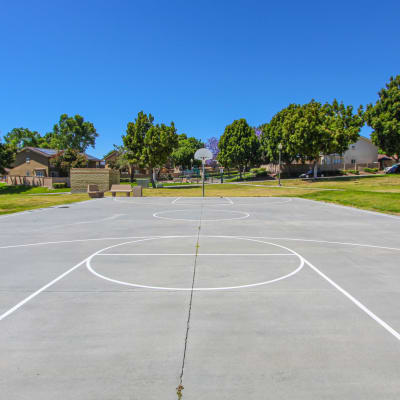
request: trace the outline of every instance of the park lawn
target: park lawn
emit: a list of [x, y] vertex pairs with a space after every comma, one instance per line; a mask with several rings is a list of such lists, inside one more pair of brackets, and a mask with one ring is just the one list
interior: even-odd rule
[[[286, 179], [281, 181], [283, 187], [296, 187], [300, 189], [314, 188], [331, 189], [336, 189], [356, 191], [363, 191], [400, 193], [400, 174], [390, 174], [392, 175], [376, 176], [371, 175], [367, 176], [348, 177], [340, 178], [333, 178], [325, 180], [316, 180], [318, 181], [295, 179]], [[266, 181], [246, 182], [249, 183], [259, 184], [269, 186], [277, 186], [277, 182], [275, 181], [268, 180]]]
[[85, 192], [84, 194], [69, 194], [42, 196], [30, 196], [26, 194], [0, 194], [0, 215], [35, 209], [48, 207], [88, 200], [88, 196]]
[[[297, 197], [319, 201], [330, 202], [362, 209], [394, 214], [400, 214], [400, 174], [374, 177], [350, 179], [339, 179], [322, 181], [282, 180], [282, 187], [277, 187], [277, 181], [258, 181], [253, 183], [261, 186], [243, 185], [231, 183], [206, 185], [206, 197]], [[31, 188], [21, 187], [9, 187], [0, 184], [0, 214], [4, 214], [38, 208], [42, 208], [88, 200], [87, 194], [34, 195], [56, 192], [64, 192], [69, 189], [60, 189], [50, 190], [40, 187]], [[157, 196], [162, 197], [200, 197], [202, 193], [202, 187], [191, 187], [187, 185], [180, 185], [180, 187], [172, 188], [167, 187], [155, 189], [149, 188], [143, 190], [143, 195], [149, 197]], [[322, 189], [341, 189], [336, 191]], [[117, 196], [126, 196], [122, 192]]]
[[298, 196], [302, 198], [339, 204], [341, 205], [355, 207], [357, 208], [385, 213], [400, 215], [400, 193], [396, 193], [386, 192], [386, 193], [375, 191], [376, 192], [366, 191], [356, 191], [347, 190], [343, 191], [314, 191], [314, 193], [309, 193]]
[[[289, 188], [277, 190], [274, 188], [259, 187], [251, 186], [244, 186], [233, 184], [213, 184], [211, 185], [206, 185], [205, 191], [206, 197], [264, 197], [295, 196], [298, 194], [298, 190]], [[202, 197], [202, 190], [201, 186], [197, 187], [188, 187], [182, 186], [175, 188], [168, 188], [168, 187], [156, 189], [143, 189], [143, 196], [175, 197]], [[312, 192], [312, 190], [305, 190], [307, 191], [302, 191], [302, 193]]]

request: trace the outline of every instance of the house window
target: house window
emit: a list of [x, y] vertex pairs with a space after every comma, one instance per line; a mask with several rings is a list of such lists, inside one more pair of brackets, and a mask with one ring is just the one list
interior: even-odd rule
[[354, 160], [353, 158], [351, 161], [351, 164], [355, 164], [356, 162], [355, 158]]
[[42, 170], [37, 170], [36, 172], [35, 170], [35, 175], [38, 177], [44, 177], [44, 171]]
[[26, 171], [26, 176], [30, 176], [30, 171]]
[[356, 146], [355, 145], [351, 145], [351, 149], [354, 150], [356, 149]]
[[26, 163], [30, 163], [30, 158], [28, 157], [26, 157]]

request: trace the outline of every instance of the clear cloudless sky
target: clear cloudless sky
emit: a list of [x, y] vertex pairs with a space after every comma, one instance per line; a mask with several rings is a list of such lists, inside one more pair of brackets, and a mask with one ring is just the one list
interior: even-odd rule
[[[256, 1], [251, 0], [153, 1], [52, 0], [28, 1], [1, 1], [0, 8], [0, 137], [15, 127], [26, 127], [44, 134], [52, 129], [62, 113], [80, 114], [93, 123], [100, 135], [95, 148], [87, 152], [101, 157], [115, 145], [120, 143], [128, 121], [132, 121], [140, 110], [153, 114], [157, 122], [175, 122], [178, 132], [204, 139], [222, 134], [226, 125], [239, 118], [245, 118], [253, 127], [269, 121], [274, 114], [290, 103], [303, 103], [315, 99], [322, 102], [337, 99], [356, 106], [376, 101], [378, 92], [391, 77], [400, 74], [400, 0], [339, 0], [331, 2], [318, 0]], [[362, 134], [369, 136], [369, 130], [365, 127]]]

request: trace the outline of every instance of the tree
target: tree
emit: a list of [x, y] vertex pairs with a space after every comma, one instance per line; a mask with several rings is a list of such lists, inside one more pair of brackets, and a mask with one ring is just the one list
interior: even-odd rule
[[313, 100], [311, 102], [303, 105], [292, 104], [275, 115], [270, 122], [262, 127], [263, 132], [261, 139], [262, 148], [266, 158], [276, 163], [279, 155], [278, 145], [282, 142], [282, 160], [287, 163], [297, 160], [314, 162], [314, 174], [316, 174], [318, 161], [321, 154], [344, 153], [350, 144], [356, 142], [363, 123], [362, 108], [360, 107], [357, 114], [353, 114], [353, 106], [347, 106], [334, 100], [332, 104], [327, 103], [323, 105]]
[[53, 126], [53, 131], [45, 135], [45, 139], [50, 145], [50, 147], [59, 150], [74, 149], [84, 153], [88, 147], [95, 147], [95, 141], [98, 135], [93, 123], [84, 120], [84, 118], [78, 114], [73, 117], [70, 117], [66, 114], [62, 114], [58, 123]]
[[224, 133], [221, 137], [218, 144], [219, 152], [217, 159], [222, 165], [227, 167], [234, 166], [239, 169], [240, 177], [241, 178], [243, 169], [256, 164], [260, 161], [260, 146], [257, 137], [253, 128], [249, 126], [245, 119], [234, 120], [232, 124], [226, 126]]
[[368, 105], [365, 114], [365, 119], [367, 123], [373, 130], [371, 137], [372, 141], [376, 145], [385, 153], [389, 156], [394, 156], [398, 162], [400, 159], [400, 74], [394, 78], [391, 77], [385, 88], [381, 89], [378, 94], [379, 98], [373, 107], [372, 103]]
[[4, 173], [6, 168], [10, 167], [12, 163], [14, 160], [14, 153], [12, 149], [8, 146], [5, 144], [0, 142], [0, 173]]
[[70, 168], [85, 168], [88, 163], [86, 156], [77, 150], [73, 149], [68, 149], [64, 151], [61, 151], [55, 156], [51, 159], [51, 165], [59, 170], [60, 174], [64, 176], [68, 176]]
[[8, 134], [4, 136], [5, 144], [14, 150], [15, 152], [25, 147], [40, 147], [42, 139], [40, 134], [36, 131], [31, 131], [27, 128], [20, 127], [22, 128], [15, 128], [11, 130]]
[[194, 155], [197, 150], [204, 147], [204, 144], [199, 140], [193, 137], [188, 138], [186, 134], [179, 134], [178, 137], [178, 147], [172, 152], [171, 157], [174, 165], [179, 166], [183, 168], [191, 168], [193, 163], [198, 164], [198, 160], [194, 160]]
[[178, 136], [173, 122], [171, 122], [171, 127], [164, 124], [158, 125], [152, 125], [145, 134], [143, 152], [141, 157], [141, 161], [150, 171], [150, 175], [153, 188], [157, 186], [155, 186], [156, 175], [155, 168], [159, 168], [163, 166], [171, 155], [174, 150], [178, 147]]
[[126, 135], [122, 136], [124, 146], [121, 155], [122, 159], [129, 164], [131, 182], [133, 182], [134, 176], [134, 166], [137, 165], [142, 166], [143, 164], [144, 139], [147, 132], [153, 125], [154, 118], [151, 114], [147, 115], [141, 110], [136, 117], [134, 122], [128, 122], [126, 131]]
[[219, 151], [218, 145], [219, 141], [218, 138], [214, 137], [211, 137], [207, 139], [207, 141], [205, 147], [211, 151], [213, 155], [213, 157], [211, 160], [207, 160], [206, 163], [208, 165], [215, 167], [217, 163], [217, 158]]

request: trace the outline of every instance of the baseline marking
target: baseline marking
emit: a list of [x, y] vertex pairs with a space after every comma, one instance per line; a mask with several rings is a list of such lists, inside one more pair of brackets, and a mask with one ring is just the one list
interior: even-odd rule
[[295, 256], [295, 254], [277, 253], [219, 253], [163, 253], [102, 253], [97, 256], [196, 256], [194, 255], [201, 256]]
[[345, 296], [359, 308], [363, 311], [371, 318], [380, 325], [398, 340], [400, 341], [400, 333], [394, 329], [370, 310], [358, 300], [354, 297], [348, 292], [336, 283], [321, 271], [308, 261], [304, 259], [305, 263], [313, 270], [330, 284]]

